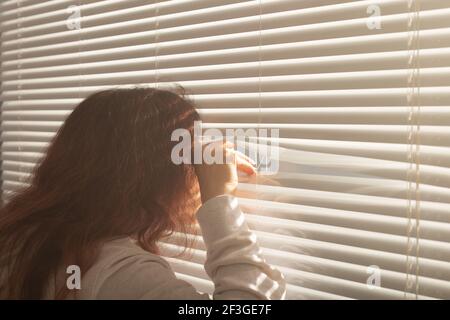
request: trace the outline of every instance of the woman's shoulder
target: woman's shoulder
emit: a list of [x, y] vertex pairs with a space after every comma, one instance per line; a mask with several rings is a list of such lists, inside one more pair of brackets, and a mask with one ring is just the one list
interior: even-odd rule
[[103, 264], [109, 266], [125, 259], [135, 259], [149, 261], [153, 261], [164, 265], [165, 266], [169, 267], [169, 265], [161, 256], [149, 252], [140, 247], [138, 243], [134, 240], [132, 238], [126, 237], [105, 242], [101, 249], [97, 262], [99, 264]]
[[158, 255], [149, 252], [141, 248], [136, 242], [129, 238], [123, 238], [106, 242], [103, 246], [96, 261], [82, 277], [82, 287], [78, 296], [82, 299], [113, 299], [117, 298], [126, 299], [135, 299], [140, 287], [144, 285], [148, 287], [151, 282], [163, 273], [169, 276], [173, 274], [168, 262]]

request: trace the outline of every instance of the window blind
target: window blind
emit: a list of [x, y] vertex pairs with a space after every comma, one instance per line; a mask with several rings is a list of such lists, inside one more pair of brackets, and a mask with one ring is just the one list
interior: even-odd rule
[[[275, 175], [258, 178], [257, 183], [240, 183], [238, 196], [250, 227], [257, 233], [265, 258], [285, 274], [288, 284], [287, 299], [450, 299], [450, 10], [450, 2], [440, 0], [261, 0], [245, 1], [223, 0], [174, 0], [170, 1], [120, 0], [6, 0], [1, 3], [1, 126], [2, 190], [6, 195], [25, 185], [35, 164], [68, 114], [81, 99], [98, 90], [117, 86], [138, 85], [169, 87], [176, 83], [185, 87], [196, 104], [205, 124], [217, 128], [279, 128], [279, 138], [260, 138], [280, 145], [279, 170]], [[191, 283], [203, 292], [212, 292], [213, 288], [204, 271], [205, 249], [200, 236], [194, 235], [196, 245], [188, 255], [174, 258], [173, 253], [179, 252], [178, 235], [160, 243], [177, 276]]]

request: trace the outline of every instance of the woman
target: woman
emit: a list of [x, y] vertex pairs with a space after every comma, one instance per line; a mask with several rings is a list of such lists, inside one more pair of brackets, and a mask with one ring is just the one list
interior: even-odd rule
[[[79, 104], [66, 120], [35, 172], [29, 187], [15, 195], [0, 211], [0, 298], [16, 299], [209, 299], [208, 295], [197, 292], [190, 284], [176, 278], [168, 263], [159, 255], [158, 242], [175, 231], [186, 234], [194, 232], [190, 228], [198, 221], [207, 250], [205, 269], [215, 284], [214, 299], [279, 299], [284, 297], [285, 287], [283, 276], [262, 259], [253, 233], [247, 228], [233, 193], [237, 185], [238, 170], [250, 176], [256, 173], [248, 160], [225, 148], [225, 152], [235, 159], [231, 164], [195, 165], [175, 165], [171, 160], [171, 151], [175, 143], [171, 141], [171, 133], [176, 129], [182, 128], [192, 131], [194, 123], [199, 117], [192, 104], [181, 96], [173, 92], [147, 88], [106, 90], [92, 95]], [[81, 290], [67, 286], [67, 271], [70, 266], [77, 266], [81, 272]]]

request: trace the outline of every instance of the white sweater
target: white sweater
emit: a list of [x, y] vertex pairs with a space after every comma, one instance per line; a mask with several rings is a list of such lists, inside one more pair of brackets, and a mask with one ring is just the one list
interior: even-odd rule
[[[285, 282], [281, 273], [266, 263], [261, 257], [255, 234], [248, 229], [236, 198], [224, 195], [209, 200], [199, 209], [197, 216], [207, 250], [207, 260], [205, 264], [205, 270], [216, 286], [213, 295], [213, 299], [283, 299], [285, 295]], [[145, 251], [129, 238], [124, 238], [108, 242], [104, 245], [96, 262], [84, 275], [81, 269], [81, 289], [77, 291], [77, 299], [210, 299], [210, 295], [197, 292], [191, 284], [177, 278], [167, 262], [162, 257]], [[53, 292], [51, 285], [47, 292]], [[50, 293], [47, 298], [52, 298]]]

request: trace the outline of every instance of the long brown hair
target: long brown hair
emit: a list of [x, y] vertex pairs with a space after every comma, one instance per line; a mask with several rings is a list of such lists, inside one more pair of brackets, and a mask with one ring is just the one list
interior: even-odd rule
[[[12, 197], [0, 211], [0, 257], [6, 257], [7, 272], [6, 299], [42, 299], [49, 281], [63, 265], [77, 264], [84, 271], [92, 266], [103, 243], [110, 239], [128, 236], [135, 236], [140, 246], [149, 252], [158, 253], [157, 241], [174, 231], [187, 232], [193, 221], [194, 212], [198, 204], [198, 184], [193, 167], [189, 165], [174, 165], [170, 157], [173, 143], [170, 138], [173, 130], [179, 128], [193, 130], [193, 123], [200, 118], [192, 104], [180, 94], [168, 91], [148, 88], [113, 89], [95, 93], [80, 103], [68, 117], [49, 147], [44, 158], [36, 168], [29, 186]], [[63, 298], [67, 296], [67, 290], [60, 284], [55, 297]]]

